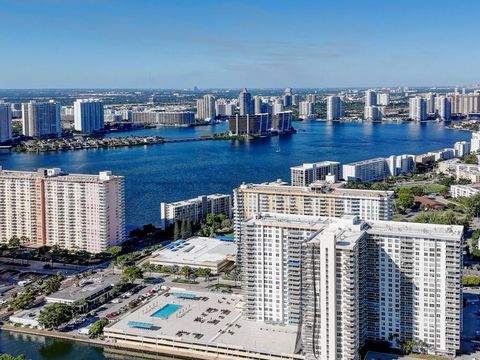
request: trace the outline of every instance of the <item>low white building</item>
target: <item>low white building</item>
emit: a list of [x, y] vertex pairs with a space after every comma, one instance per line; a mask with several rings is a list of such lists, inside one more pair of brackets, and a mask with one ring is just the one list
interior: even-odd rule
[[206, 218], [208, 214], [225, 214], [227, 217], [231, 218], [231, 196], [223, 194], [214, 194], [210, 195], [204, 195], [194, 198], [171, 203], [161, 203], [160, 207], [161, 219], [161, 226], [163, 230], [175, 224], [175, 222], [185, 220], [193, 223], [197, 223]]
[[335, 181], [339, 179], [341, 170], [339, 162], [329, 161], [321, 161], [323, 162], [311, 163], [305, 163], [301, 165], [292, 167], [290, 168], [291, 172], [291, 182], [292, 186], [308, 186], [312, 183], [316, 181], [320, 181], [326, 180], [327, 175], [332, 175]]
[[343, 165], [343, 179], [347, 181], [359, 181], [364, 182], [381, 181], [385, 179], [386, 173], [386, 162], [384, 158], [374, 158]]
[[471, 197], [477, 194], [480, 194], [480, 184], [474, 184], [470, 185], [451, 185], [450, 190], [450, 191], [452, 198], [467, 197]]
[[167, 266], [180, 266], [178, 267], [188, 266], [194, 269], [201, 268], [206, 268], [211, 270], [213, 275], [222, 271], [234, 263], [237, 250], [237, 245], [233, 242], [222, 241], [214, 238], [200, 237], [193, 237], [185, 240], [178, 240], [153, 254], [149, 260], [151, 264]]
[[454, 144], [455, 156], [460, 158], [466, 155], [470, 154], [471, 150], [470, 142], [466, 141], [459, 141]]

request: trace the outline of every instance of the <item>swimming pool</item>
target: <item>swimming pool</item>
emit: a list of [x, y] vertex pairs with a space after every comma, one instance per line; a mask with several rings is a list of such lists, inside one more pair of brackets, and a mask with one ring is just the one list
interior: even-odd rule
[[155, 312], [150, 316], [163, 319], [168, 319], [171, 315], [181, 308], [181, 305], [175, 304], [167, 304]]

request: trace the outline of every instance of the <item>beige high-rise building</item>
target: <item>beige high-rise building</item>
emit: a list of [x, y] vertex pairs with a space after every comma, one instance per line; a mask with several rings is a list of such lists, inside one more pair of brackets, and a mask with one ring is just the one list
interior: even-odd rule
[[59, 168], [49, 169], [41, 169], [36, 172], [18, 171], [9, 171], [0, 169], [0, 209], [0, 242], [6, 243], [14, 236], [26, 238], [25, 245], [36, 246], [57, 246], [64, 249], [74, 249], [97, 253], [104, 251], [109, 247], [120, 243], [125, 240], [125, 223], [124, 178], [119, 176], [114, 176], [108, 171], [101, 172], [97, 175], [65, 174]]

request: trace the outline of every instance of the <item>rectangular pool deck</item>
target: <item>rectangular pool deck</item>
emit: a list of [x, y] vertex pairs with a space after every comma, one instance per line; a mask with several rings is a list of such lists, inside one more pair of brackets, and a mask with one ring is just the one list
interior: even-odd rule
[[[297, 344], [297, 326], [289, 326], [267, 325], [261, 322], [251, 321], [244, 318], [241, 309], [243, 305], [241, 296], [214, 292], [207, 292], [187, 291], [175, 289], [152, 298], [150, 302], [132, 312], [127, 314], [121, 319], [105, 329], [105, 336], [118, 345], [133, 346], [140, 343], [143, 348], [161, 353], [203, 359], [231, 359], [235, 358], [256, 359], [303, 359], [303, 355], [294, 354]], [[159, 313], [164, 315], [169, 311], [169, 317], [151, 315]]]

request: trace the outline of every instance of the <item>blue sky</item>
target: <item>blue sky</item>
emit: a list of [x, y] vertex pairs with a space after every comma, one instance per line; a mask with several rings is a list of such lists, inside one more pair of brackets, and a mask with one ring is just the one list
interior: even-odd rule
[[480, 82], [480, 49], [478, 45], [480, 1], [472, 0], [328, 0], [171, 0], [0, 0], [0, 88], [131, 87], [139, 88], [228, 87], [304, 87], [466, 85]]

